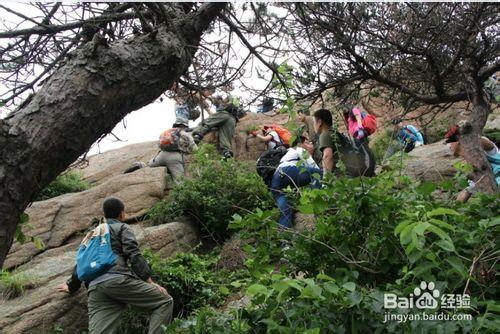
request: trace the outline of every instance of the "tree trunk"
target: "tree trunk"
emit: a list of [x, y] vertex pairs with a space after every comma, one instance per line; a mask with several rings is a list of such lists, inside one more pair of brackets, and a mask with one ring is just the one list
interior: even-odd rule
[[127, 40], [121, 40], [108, 46], [105, 42], [97, 38], [73, 52], [69, 58], [47, 81], [42, 88], [16, 111], [0, 122], [0, 268], [10, 248], [20, 215], [39, 192], [81, 155], [87, 151], [92, 144], [104, 134], [109, 133], [125, 115], [152, 102], [168, 89], [189, 67], [203, 32], [224, 7], [224, 3], [204, 4], [197, 12], [177, 18], [173, 27], [159, 26], [157, 31]]
[[468, 163], [472, 165], [473, 169], [470, 177], [476, 184], [478, 191], [486, 193], [493, 194], [497, 192], [497, 187], [490, 164], [487, 159], [485, 152], [482, 148], [480, 140], [483, 129], [487, 121], [488, 116], [491, 112], [490, 104], [486, 101], [481, 84], [478, 83], [474, 76], [470, 75], [469, 82], [472, 93], [470, 96], [472, 104], [472, 111], [465, 124], [460, 129], [460, 135], [459, 140], [461, 153], [463, 157]]

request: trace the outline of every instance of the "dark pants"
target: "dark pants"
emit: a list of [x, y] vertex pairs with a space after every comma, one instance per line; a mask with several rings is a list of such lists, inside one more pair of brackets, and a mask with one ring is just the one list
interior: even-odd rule
[[279, 168], [274, 174], [271, 183], [271, 191], [281, 213], [279, 224], [284, 227], [291, 228], [293, 220], [293, 212], [292, 208], [288, 202], [286, 195], [282, 190], [290, 186], [293, 188], [309, 185], [313, 188], [321, 188], [321, 182], [312, 175], [318, 173], [316, 174], [322, 175], [321, 169], [315, 168], [311, 168], [292, 166], [286, 166], [288, 167]]

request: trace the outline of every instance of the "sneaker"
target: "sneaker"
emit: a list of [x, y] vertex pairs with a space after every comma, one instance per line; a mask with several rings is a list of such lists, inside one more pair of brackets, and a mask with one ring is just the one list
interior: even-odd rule
[[194, 140], [196, 144], [197, 144], [202, 141], [203, 137], [202, 136], [198, 134], [194, 134], [193, 137]]
[[227, 150], [223, 152], [223, 159], [227, 160], [228, 159], [232, 158], [234, 156], [232, 151]]

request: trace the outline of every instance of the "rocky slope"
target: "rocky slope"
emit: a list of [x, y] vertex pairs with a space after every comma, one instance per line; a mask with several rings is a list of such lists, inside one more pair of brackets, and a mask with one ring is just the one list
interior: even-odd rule
[[[76, 250], [84, 233], [90, 226], [92, 218], [101, 216], [101, 204], [104, 198], [113, 195], [125, 201], [128, 221], [135, 230], [142, 247], [149, 248], [166, 257], [194, 246], [199, 242], [196, 226], [188, 221], [169, 222], [158, 226], [152, 226], [142, 219], [147, 210], [165, 196], [167, 186], [164, 168], [145, 168], [130, 174], [121, 174], [130, 163], [138, 160], [147, 161], [157, 153], [156, 142], [147, 142], [128, 146], [88, 158], [88, 163], [82, 170], [84, 176], [92, 185], [91, 189], [78, 193], [67, 194], [44, 201], [34, 203], [27, 211], [30, 217], [29, 224], [22, 228], [27, 235], [39, 237], [46, 246], [41, 251], [31, 243], [13, 245], [4, 266], [17, 275], [24, 275], [33, 281], [34, 287], [19, 297], [10, 300], [0, 299], [0, 333], [47, 333], [58, 325], [68, 333], [74, 333], [87, 326], [86, 297], [84, 288], [74, 297], [55, 292], [55, 287], [69, 276], [74, 264]], [[419, 179], [439, 181], [442, 177], [451, 177], [454, 173], [453, 164], [456, 160], [449, 153], [448, 147], [441, 142], [417, 148], [409, 154], [404, 172]], [[249, 114], [238, 123], [233, 146], [236, 159], [254, 162], [265, 148], [264, 144], [253, 138], [247, 140], [247, 129], [267, 123], [285, 124], [288, 120], [287, 115], [268, 116], [260, 114]], [[299, 229], [314, 227], [314, 216], [298, 218]], [[238, 254], [239, 258], [228, 266], [238, 267], [242, 263], [244, 254]], [[216, 134], [206, 136], [206, 141], [215, 142]], [[238, 249], [240, 245], [227, 244], [228, 255], [231, 247]]]

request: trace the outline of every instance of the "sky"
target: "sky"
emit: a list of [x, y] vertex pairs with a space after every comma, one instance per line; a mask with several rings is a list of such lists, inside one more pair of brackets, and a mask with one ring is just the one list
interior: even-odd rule
[[[175, 120], [174, 105], [174, 101], [166, 96], [162, 96], [162, 98], [138, 110], [132, 112], [125, 117], [112, 131], [113, 135], [109, 135], [99, 142], [94, 144], [90, 149], [88, 155], [93, 155], [135, 143], [157, 140], [161, 132], [171, 127]], [[264, 89], [268, 83], [268, 79], [258, 78], [256, 69], [258, 68], [260, 73], [271, 72], [254, 62], [250, 62], [245, 69], [246, 83], [256, 89]], [[6, 6], [33, 18], [37, 17], [40, 13], [35, 11], [29, 6], [19, 2], [7, 1]], [[16, 16], [0, 9], [0, 22], [18, 23], [20, 19]], [[232, 93], [243, 98], [246, 94], [244, 90], [236, 86]], [[233, 40], [233, 46], [236, 50], [244, 48], [238, 40]], [[30, 27], [34, 25], [31, 21], [17, 27], [17, 29]], [[0, 118], [4, 117], [9, 113], [0, 109]], [[200, 120], [190, 121], [190, 127], [195, 126]], [[255, 111], [257, 105], [249, 106], [249, 111]], [[217, 39], [218, 36], [209, 36], [206, 39]], [[273, 74], [268, 73], [270, 77]]]

